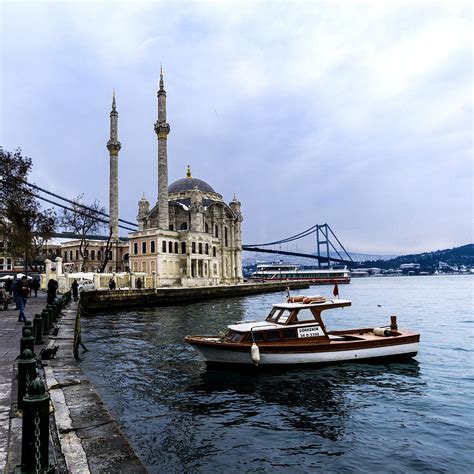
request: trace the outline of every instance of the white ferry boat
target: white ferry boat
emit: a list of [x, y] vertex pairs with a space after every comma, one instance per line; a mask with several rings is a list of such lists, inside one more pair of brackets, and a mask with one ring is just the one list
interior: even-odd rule
[[251, 279], [258, 281], [285, 281], [289, 280], [294, 281], [305, 281], [311, 284], [341, 284], [350, 283], [350, 271], [344, 266], [340, 268], [323, 268], [303, 267], [293, 264], [262, 264], [257, 266], [257, 271], [252, 274]]

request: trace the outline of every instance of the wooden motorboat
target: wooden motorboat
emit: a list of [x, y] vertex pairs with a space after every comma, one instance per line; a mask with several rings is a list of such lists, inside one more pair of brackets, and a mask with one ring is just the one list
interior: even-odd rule
[[288, 298], [288, 302], [274, 305], [265, 320], [260, 322], [250, 321], [229, 325], [226, 332], [218, 335], [202, 336], [186, 336], [185, 340], [197, 350], [208, 364], [230, 364], [270, 366], [275, 365], [310, 364], [323, 364], [350, 361], [367, 361], [377, 359], [397, 359], [414, 357], [418, 351], [420, 334], [415, 332], [398, 328], [396, 316], [391, 316], [390, 325], [384, 327], [360, 328], [344, 330], [328, 331], [322, 319], [322, 311], [351, 306], [351, 301], [340, 299], [327, 299], [321, 296], [313, 297], [299, 297]]

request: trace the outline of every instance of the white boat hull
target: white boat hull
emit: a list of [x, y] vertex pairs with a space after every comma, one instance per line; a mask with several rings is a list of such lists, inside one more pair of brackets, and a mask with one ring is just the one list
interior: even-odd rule
[[[307, 364], [324, 364], [348, 361], [358, 361], [358, 360], [409, 356], [414, 356], [418, 352], [419, 342], [406, 344], [390, 345], [380, 347], [320, 352], [316, 352], [266, 353], [260, 350], [260, 360], [259, 365], [284, 365]], [[248, 351], [235, 351], [213, 346], [193, 345], [207, 363], [219, 363], [249, 365], [254, 365], [252, 360], [250, 347]]]

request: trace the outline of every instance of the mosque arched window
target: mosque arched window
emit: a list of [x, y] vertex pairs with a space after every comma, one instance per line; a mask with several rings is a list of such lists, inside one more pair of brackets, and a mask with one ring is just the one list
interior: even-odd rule
[[204, 226], [205, 228], [205, 232], [208, 233], [209, 233], [209, 226], [207, 222], [206, 222]]
[[187, 227], [187, 222], [183, 222], [182, 224], [181, 222], [180, 229], [181, 230], [187, 230], [188, 226]]
[[155, 253], [155, 242], [153, 239], [150, 243], [150, 249], [151, 253]]
[[219, 236], [218, 225], [215, 225], [215, 231], [214, 235], [217, 239]]
[[224, 229], [224, 243], [227, 248], [228, 246], [228, 229], [226, 226]]
[[136, 241], [133, 246], [133, 251], [134, 255], [137, 255], [138, 253], [138, 244]]
[[143, 242], [142, 243], [142, 254], [146, 254], [147, 252], [147, 242], [145, 241]]
[[186, 254], [186, 242], [182, 242], [181, 245], [181, 252], [182, 254]]
[[170, 223], [169, 228], [170, 231], [174, 231], [174, 226], [175, 225], [171, 224]]
[[173, 252], [173, 242], [169, 241], [168, 244], [168, 252], [171, 253]]
[[199, 254], [201, 254], [203, 253], [203, 245], [201, 242], [198, 244]]
[[179, 252], [179, 246], [178, 242], [175, 242], [174, 245], [174, 253], [178, 254]]
[[209, 246], [206, 242], [205, 247], [205, 254], [208, 255], [209, 253]]
[[165, 253], [166, 253], [166, 241], [162, 241], [162, 252]]
[[217, 247], [213, 246], [213, 257], [216, 257], [216, 248]]
[[196, 253], [196, 243], [194, 242], [192, 242], [192, 253]]
[[91, 250], [91, 260], [95, 260], [95, 250]]

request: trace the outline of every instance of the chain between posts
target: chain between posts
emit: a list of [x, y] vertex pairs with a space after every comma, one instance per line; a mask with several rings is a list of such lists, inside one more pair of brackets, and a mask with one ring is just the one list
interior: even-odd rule
[[39, 429], [40, 419], [38, 413], [36, 413], [34, 422], [35, 428], [34, 435], [35, 433], [35, 459], [36, 463], [35, 470], [36, 474], [39, 474], [41, 470], [41, 456], [40, 449], [41, 445], [40, 436], [40, 427]]

